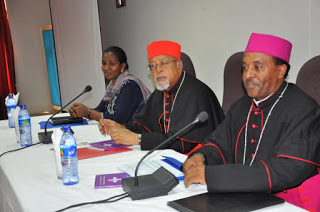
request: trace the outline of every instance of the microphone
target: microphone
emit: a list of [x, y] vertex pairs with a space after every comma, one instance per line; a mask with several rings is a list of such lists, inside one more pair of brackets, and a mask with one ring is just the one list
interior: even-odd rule
[[47, 144], [52, 143], [51, 134], [52, 136], [53, 131], [51, 131], [47, 132], [47, 125], [50, 119], [54, 116], [60, 112], [71, 103], [82, 95], [86, 93], [91, 91], [92, 89], [93, 88], [89, 85], [87, 85], [83, 91], [76, 97], [63, 107], [52, 115], [49, 118], [46, 122], [44, 128], [45, 132], [42, 132], [38, 133], [38, 135], [39, 141], [43, 143], [43, 144]]
[[201, 111], [203, 112], [199, 113], [195, 120], [194, 119], [193, 124], [197, 124], [197, 123], [201, 122], [201, 123], [207, 120], [208, 118], [208, 113], [205, 111]]
[[128, 193], [132, 200], [142, 199], [164, 195], [167, 195], [169, 191], [173, 189], [178, 183], [178, 181], [173, 174], [166, 170], [165, 168], [161, 167], [152, 174], [150, 175], [141, 176], [137, 177], [137, 173], [140, 165], [145, 158], [155, 151], [166, 145], [178, 136], [189, 130], [194, 126], [199, 123], [205, 122], [208, 118], [208, 113], [205, 111], [201, 111], [203, 112], [199, 113], [195, 120], [190, 123], [186, 126], [157, 146], [149, 151], [146, 155], [144, 155], [138, 163], [135, 170], [135, 176], [128, 178], [122, 178], [122, 184], [123, 190]]

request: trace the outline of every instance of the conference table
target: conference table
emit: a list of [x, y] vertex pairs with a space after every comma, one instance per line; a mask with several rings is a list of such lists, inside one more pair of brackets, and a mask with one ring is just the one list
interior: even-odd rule
[[[52, 211], [56, 211], [64, 208], [68, 206], [85, 202], [91, 202], [106, 199], [124, 193], [121, 187], [113, 188], [94, 189], [95, 176], [102, 174], [117, 173], [122, 172], [117, 168], [121, 165], [138, 161], [145, 155], [147, 151], [141, 151], [139, 146], [129, 146], [134, 150], [119, 153], [79, 160], [78, 165], [79, 176], [80, 180], [78, 184], [70, 186], [63, 185], [61, 180], [57, 178], [55, 158], [52, 144], [39, 144], [17, 151], [8, 153], [0, 157], [0, 212], [25, 211], [35, 212]], [[137, 211], [177, 211], [167, 205], [167, 202], [207, 192], [206, 185], [195, 184], [186, 189], [181, 181], [168, 195], [140, 200], [133, 201], [128, 197], [113, 203], [91, 204], [65, 210], [69, 211], [128, 211], [132, 212]], [[72, 127], [78, 148], [84, 148], [88, 146], [88, 143], [102, 141], [110, 138], [101, 135], [98, 129], [98, 122], [89, 119], [88, 125]], [[5, 152], [22, 147], [16, 140], [15, 129], [9, 129], [7, 119], [0, 122], [0, 155]], [[159, 150], [148, 156], [146, 160], [160, 159], [163, 155], [174, 157], [183, 162], [186, 158], [186, 156], [177, 152], [169, 150]], [[38, 132], [43, 132], [39, 125], [39, 121], [46, 121], [49, 116], [35, 116], [31, 118], [33, 143], [39, 143]], [[304, 210], [286, 202], [285, 203], [256, 210], [259, 211], [288, 211], [295, 212]], [[66, 114], [59, 114], [60, 117]]]

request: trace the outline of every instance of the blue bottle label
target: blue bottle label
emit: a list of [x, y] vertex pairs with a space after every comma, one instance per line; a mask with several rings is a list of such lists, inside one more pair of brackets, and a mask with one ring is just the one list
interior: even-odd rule
[[11, 112], [11, 109], [15, 109], [17, 107], [13, 105], [7, 107], [7, 112]]
[[70, 146], [63, 148], [64, 147], [60, 147], [60, 151], [61, 157], [75, 157], [77, 155], [77, 151], [76, 146]]
[[19, 124], [19, 126], [30, 126], [31, 125], [30, 118], [26, 119], [20, 119], [18, 120]]

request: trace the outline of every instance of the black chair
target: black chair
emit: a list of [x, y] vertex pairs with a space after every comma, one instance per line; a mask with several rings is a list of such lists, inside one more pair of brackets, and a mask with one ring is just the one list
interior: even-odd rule
[[196, 76], [196, 75], [194, 67], [192, 62], [189, 56], [186, 54], [182, 52], [181, 53], [181, 60], [183, 64], [183, 70], [184, 70], [188, 73], [194, 76], [195, 78]]
[[223, 99], [222, 108], [225, 114], [226, 114], [233, 102], [242, 97], [246, 92], [242, 82], [242, 61], [244, 53], [245, 52], [238, 52], [229, 57], [229, 58], [226, 63], [224, 70], [224, 82]]
[[301, 68], [299, 72], [297, 77], [296, 84], [298, 86], [306, 93], [313, 98], [320, 104], [320, 55], [315, 57], [314, 57], [306, 62]]

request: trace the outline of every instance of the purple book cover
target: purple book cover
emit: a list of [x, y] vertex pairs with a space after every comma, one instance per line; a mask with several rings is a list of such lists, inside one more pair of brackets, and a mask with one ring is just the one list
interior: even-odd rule
[[94, 188], [96, 189], [103, 188], [122, 187], [122, 178], [124, 178], [131, 177], [126, 173], [113, 173], [115, 174], [110, 174], [96, 175]]
[[105, 150], [104, 151], [116, 149], [126, 147], [125, 145], [119, 144], [115, 144], [113, 140], [107, 140], [105, 141], [91, 143], [88, 143], [93, 147], [101, 150]]

